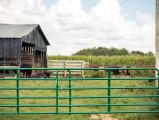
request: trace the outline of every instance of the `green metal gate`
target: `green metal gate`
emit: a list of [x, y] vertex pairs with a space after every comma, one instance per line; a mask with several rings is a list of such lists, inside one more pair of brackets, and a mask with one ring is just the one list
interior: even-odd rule
[[[47, 78], [20, 78], [20, 71], [25, 69], [23, 68], [0, 68], [0, 70], [16, 70], [16, 78], [0, 78], [0, 114], [103, 114], [126, 113], [159, 113], [159, 105], [158, 101], [159, 97], [159, 87], [155, 87], [154, 80], [159, 80], [159, 70], [154, 68], [83, 68], [67, 68], [63, 69], [59, 68], [27, 68], [24, 70], [48, 70], [55, 73], [55, 77]], [[113, 70], [118, 70], [122, 71], [126, 70], [133, 71], [147, 72], [151, 71], [153, 73], [158, 72], [157, 77], [152, 77], [148, 76], [144, 77], [138, 76], [133, 77], [127, 76], [113, 75]], [[77, 77], [71, 75], [71, 71], [79, 71], [83, 70], [88, 75], [83, 77], [75, 76]], [[60, 76], [60, 71], [64, 70], [68, 71], [68, 76], [65, 78]], [[93, 72], [97, 76], [89, 76], [89, 74], [93, 74]], [[102, 74], [102, 76], [99, 75]]]

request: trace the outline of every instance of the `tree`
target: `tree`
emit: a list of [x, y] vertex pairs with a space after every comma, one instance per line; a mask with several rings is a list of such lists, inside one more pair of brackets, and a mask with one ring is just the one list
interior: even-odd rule
[[80, 50], [74, 54], [72, 55], [77, 55], [92, 56], [107, 56], [120, 55], [118, 56], [125, 55], [145, 55], [154, 56], [154, 54], [150, 51], [147, 53], [146, 53], [139, 51], [132, 51], [130, 54], [129, 51], [127, 49], [123, 48], [119, 49], [119, 48], [110, 47], [112, 48], [100, 47], [97, 48], [95, 47], [91, 48], [89, 48]]
[[79, 51], [72, 55], [84, 55], [89, 56], [87, 55], [98, 56], [103, 56], [110, 55], [108, 56], [117, 55], [128, 55], [129, 54], [128, 50], [127, 50], [124, 48], [120, 49], [116, 48], [111, 47], [113, 48], [99, 47], [97, 48], [96, 47], [90, 48], [84, 49]]
[[149, 51], [149, 52], [144, 55], [153, 56], [154, 56], [153, 52]]
[[136, 55], [145, 55], [143, 52], [139, 51], [133, 51], [129, 54]]

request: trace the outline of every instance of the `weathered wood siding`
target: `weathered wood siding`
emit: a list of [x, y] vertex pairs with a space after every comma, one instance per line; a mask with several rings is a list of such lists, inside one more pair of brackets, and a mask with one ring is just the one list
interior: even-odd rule
[[29, 35], [28, 35], [23, 38], [22, 41], [27, 43], [34, 44], [35, 44], [35, 50], [46, 52], [47, 50], [47, 46], [43, 38], [38, 29], [33, 30]]
[[[44, 39], [40, 33], [38, 29], [38, 28], [34, 30], [30, 33], [30, 34], [24, 37], [23, 36], [22, 42], [28, 43], [34, 45], [34, 53], [33, 53], [30, 55], [33, 55], [32, 58], [33, 66], [34, 67], [47, 67], [47, 61], [45, 61], [46, 57], [45, 59], [46, 55], [45, 55], [47, 51], [47, 45], [44, 40]], [[28, 58], [24, 58], [24, 55], [22, 55], [23, 57], [23, 62], [28, 60], [26, 59]], [[31, 63], [31, 59], [30, 61], [29, 59], [30, 62], [27, 63]], [[27, 54], [29, 55], [31, 54], [30, 53]], [[30, 58], [31, 58], [31, 57], [27, 57]]]
[[21, 39], [17, 39], [11, 38], [13, 39], [4, 38], [0, 38], [0, 66], [14, 66], [14, 65], [16, 66], [20, 64], [21, 54]]
[[0, 58], [20, 58], [21, 52], [21, 39], [14, 39], [0, 38]]

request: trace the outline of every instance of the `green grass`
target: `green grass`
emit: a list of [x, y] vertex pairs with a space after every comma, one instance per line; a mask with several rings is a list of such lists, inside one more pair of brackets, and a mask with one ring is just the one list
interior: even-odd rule
[[[90, 115], [57, 115], [46, 114], [42, 115], [0, 115], [0, 120], [90, 120]], [[128, 89], [126, 90], [120, 89], [116, 90], [111, 90], [111, 95], [114, 96], [120, 96], [141, 95], [155, 95], [157, 94], [155, 89]], [[116, 81], [111, 81], [111, 86], [114, 87], [138, 87], [145, 86], [150, 87], [154, 86], [154, 82], [143, 81], [139, 80], [135, 81], [131, 80], [123, 80], [119, 81], [115, 80]], [[120, 119], [121, 120], [158, 120], [159, 118], [156, 114], [151, 114], [147, 113], [149, 114], [114, 114], [113, 116]], [[127, 99], [121, 98], [112, 98], [111, 100], [111, 104], [124, 104], [151, 103], [157, 103], [157, 100], [153, 98], [136, 98], [138, 99], [131, 98]], [[76, 80], [72, 81], [72, 87], [107, 87], [107, 85], [108, 81], [106, 80], [88, 80], [79, 80], [74, 81]], [[47, 80], [48, 81], [34, 80], [23, 80], [25, 81], [20, 81], [20, 87], [56, 87], [56, 85], [55, 81]], [[101, 90], [72, 90], [72, 96], [106, 96], [108, 95], [108, 91], [107, 89], [103, 89]], [[20, 96], [56, 96], [56, 91], [54, 90], [20, 90]], [[107, 98], [104, 98], [100, 99], [72, 99], [72, 104], [107, 104], [108, 100]], [[55, 105], [56, 103], [55, 99], [31, 99], [27, 100], [25, 99], [21, 99], [19, 104], [27, 104], [31, 105], [38, 104], [50, 104]], [[112, 112], [113, 111], [121, 111], [144, 110], [155, 110], [157, 106], [149, 106], [135, 107], [129, 106], [127, 107], [117, 106], [115, 107], [111, 107]], [[75, 112], [103, 112], [107, 111], [107, 107], [106, 106], [104, 107], [72, 107], [72, 111]], [[23, 107], [19, 109], [22, 112], [55, 112], [56, 108], [54, 107], [38, 108], [40, 107]], [[16, 81], [12, 80], [14, 81], [1, 81], [0, 87], [16, 87]], [[0, 95], [1, 96], [16, 96], [16, 91], [14, 90], [1, 90]], [[2, 105], [7, 104], [16, 104], [16, 100], [11, 100], [7, 99], [9, 100], [0, 100], [0, 104]], [[17, 108], [0, 108], [0, 112], [15, 112]], [[59, 81], [59, 87], [61, 88], [68, 87], [68, 81]], [[68, 90], [59, 90], [59, 96], [68, 96], [69, 94]], [[59, 100], [59, 105], [65, 104], [69, 104], [69, 100], [67, 99], [63, 99]], [[59, 112], [68, 112], [69, 108], [67, 107], [61, 107], [60, 109], [59, 107]]]

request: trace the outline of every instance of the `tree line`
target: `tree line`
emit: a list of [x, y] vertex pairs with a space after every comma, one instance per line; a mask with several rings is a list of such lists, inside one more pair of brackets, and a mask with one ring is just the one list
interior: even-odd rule
[[99, 47], [92, 47], [94, 48], [89, 48], [80, 50], [73, 54], [73, 56], [76, 55], [92, 56], [110, 56], [119, 55], [117, 56], [126, 55], [153, 55], [151, 56], [155, 55], [150, 51], [146, 53], [139, 51], [133, 51], [129, 52], [127, 49], [123, 48], [117, 48], [111, 47], [113, 48]]

